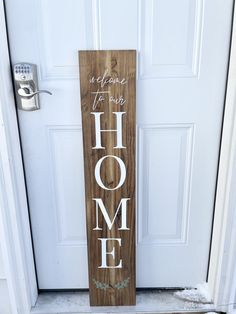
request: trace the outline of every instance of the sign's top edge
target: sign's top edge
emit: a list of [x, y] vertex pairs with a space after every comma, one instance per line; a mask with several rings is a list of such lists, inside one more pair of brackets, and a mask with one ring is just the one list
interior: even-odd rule
[[87, 49], [83, 50], [78, 50], [78, 52], [110, 52], [108, 51], [114, 52], [112, 51], [117, 52], [122, 52], [122, 51], [126, 52], [130, 51], [131, 52], [137, 52], [137, 50], [133, 49], [126, 49], [128, 50], [123, 49], [119, 50], [120, 49], [116, 49], [108, 50], [110, 49], [105, 49], [99, 50], [101, 49], [95, 50], [97, 49], [86, 50]]

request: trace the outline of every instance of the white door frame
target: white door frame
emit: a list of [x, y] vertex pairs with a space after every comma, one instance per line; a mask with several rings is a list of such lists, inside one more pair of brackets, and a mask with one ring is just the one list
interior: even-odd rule
[[12, 310], [12, 314], [28, 314], [32, 305], [36, 302], [38, 292], [31, 239], [25, 184], [20, 143], [15, 106], [15, 102], [12, 84], [11, 71], [6, 31], [6, 25], [4, 11], [4, 0], [0, 0], [0, 98], [0, 243], [2, 250], [10, 299]]
[[[3, 257], [6, 267], [6, 274], [12, 310], [12, 314], [29, 314], [32, 307], [37, 300], [38, 292], [34, 263], [25, 184], [19, 135], [12, 84], [6, 29], [3, 0], [0, 0], [0, 116], [0, 243], [3, 253]], [[236, 173], [236, 13], [234, 12], [233, 30], [228, 81], [220, 158], [215, 209], [215, 216], [213, 230], [212, 247], [210, 259], [208, 282], [209, 291], [218, 311], [234, 312], [233, 304], [236, 290]]]

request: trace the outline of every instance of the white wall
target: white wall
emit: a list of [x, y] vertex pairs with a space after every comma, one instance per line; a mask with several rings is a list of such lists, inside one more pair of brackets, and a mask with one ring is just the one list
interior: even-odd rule
[[9, 297], [7, 283], [3, 262], [2, 255], [1, 246], [0, 248], [0, 314], [11, 314], [10, 306], [10, 302]]

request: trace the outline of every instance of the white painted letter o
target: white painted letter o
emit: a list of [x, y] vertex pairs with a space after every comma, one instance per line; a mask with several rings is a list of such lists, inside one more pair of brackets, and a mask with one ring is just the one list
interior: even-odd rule
[[[98, 160], [98, 161], [95, 167], [95, 178], [98, 185], [102, 188], [106, 190], [115, 190], [121, 187], [123, 184], [126, 178], [126, 168], [124, 162], [119, 157], [112, 155], [107, 155]], [[101, 165], [105, 158], [114, 158], [119, 164], [121, 173], [120, 180], [118, 184], [115, 188], [107, 188], [103, 183], [101, 179], [100, 171]]]

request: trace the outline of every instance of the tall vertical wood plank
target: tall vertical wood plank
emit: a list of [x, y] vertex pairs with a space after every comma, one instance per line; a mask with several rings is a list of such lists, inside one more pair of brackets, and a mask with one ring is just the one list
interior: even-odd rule
[[[80, 84], [83, 136], [85, 181], [88, 252], [90, 299], [90, 305], [135, 305], [135, 299], [135, 126], [136, 116], [135, 112], [136, 98], [136, 51], [131, 50], [113, 51], [79, 51]], [[119, 142], [117, 131], [122, 122], [122, 146]], [[105, 219], [104, 213], [101, 209], [103, 203], [109, 217]], [[98, 119], [100, 123], [100, 130], [108, 130], [98, 132]], [[101, 142], [99, 145], [99, 137], [101, 133]], [[97, 178], [94, 172], [97, 168]], [[105, 251], [102, 256], [102, 246]], [[97, 115], [93, 113], [102, 113]], [[114, 114], [118, 112], [122, 114]], [[111, 223], [109, 226], [109, 218]]]

